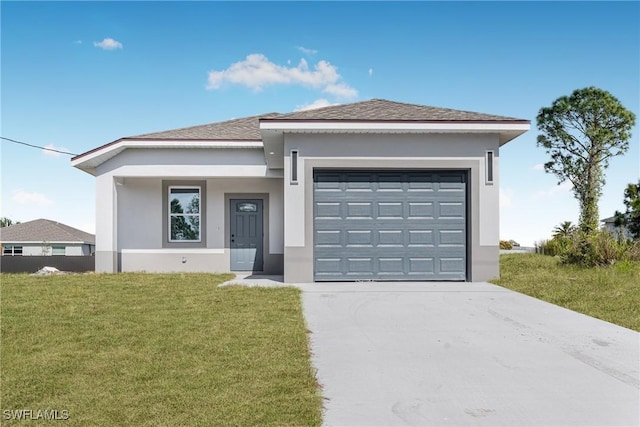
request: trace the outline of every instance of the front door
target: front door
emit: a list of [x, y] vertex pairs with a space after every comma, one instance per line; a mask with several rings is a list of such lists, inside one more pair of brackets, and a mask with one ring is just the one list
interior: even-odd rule
[[230, 202], [230, 240], [231, 270], [236, 271], [263, 271], [263, 201], [258, 199], [232, 199]]

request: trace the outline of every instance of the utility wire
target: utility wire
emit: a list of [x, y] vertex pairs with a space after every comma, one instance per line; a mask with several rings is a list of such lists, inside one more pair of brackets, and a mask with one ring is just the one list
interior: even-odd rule
[[0, 136], [0, 139], [19, 144], [48, 151], [54, 152], [67, 155], [76, 156], [77, 154], [59, 150], [51, 148], [34, 145], [23, 142]]

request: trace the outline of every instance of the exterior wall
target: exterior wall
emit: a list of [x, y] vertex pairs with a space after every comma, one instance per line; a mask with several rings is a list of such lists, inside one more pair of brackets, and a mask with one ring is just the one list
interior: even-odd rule
[[[498, 173], [499, 143], [497, 135], [461, 135], [323, 134], [287, 134], [284, 140], [285, 161], [284, 166], [284, 220], [287, 225], [284, 236], [284, 279], [288, 282], [313, 282], [313, 169], [320, 168], [356, 169], [360, 168], [383, 169], [460, 169], [469, 171], [468, 245], [469, 249], [468, 279], [472, 281], [484, 281], [499, 275], [499, 206]], [[492, 185], [485, 182], [485, 155], [487, 150], [494, 150], [494, 179]], [[292, 148], [299, 151], [297, 184], [290, 184], [290, 162], [288, 157]]]
[[[165, 272], [175, 271], [224, 272], [230, 271], [230, 251], [226, 228], [229, 214], [228, 195], [232, 194], [238, 197], [249, 197], [258, 193], [265, 201], [264, 273], [281, 274], [283, 259], [283, 200], [282, 171], [267, 171], [262, 149], [128, 149], [101, 165], [97, 170], [96, 187], [96, 272], [134, 271]], [[203, 196], [206, 226], [203, 247], [168, 247], [163, 242], [163, 181], [205, 181], [206, 192]]]
[[158, 178], [127, 178], [125, 185], [118, 188], [118, 229], [117, 238], [121, 271], [138, 271], [161, 272], [179, 271], [192, 272], [230, 272], [229, 225], [229, 199], [234, 198], [262, 198], [264, 202], [264, 220], [265, 224], [264, 249], [264, 273], [282, 274], [283, 242], [282, 179], [250, 178], [240, 179], [218, 178], [206, 179], [205, 211], [206, 233], [203, 237], [202, 247], [191, 247], [187, 244], [181, 248], [175, 244], [167, 248], [162, 239], [163, 219], [162, 209], [163, 199], [162, 184], [163, 180]]
[[238, 179], [222, 178], [206, 178], [206, 192], [203, 196], [203, 202], [207, 204], [202, 221], [206, 224], [202, 247], [190, 247], [187, 243], [181, 248], [178, 243], [169, 247], [163, 242], [162, 233], [165, 220], [163, 213], [164, 198], [162, 188], [164, 179], [160, 178], [127, 178], [122, 185], [117, 186], [117, 197], [115, 203], [117, 211], [117, 224], [115, 240], [117, 245], [117, 261], [119, 266], [112, 271], [185, 272], [230, 272], [229, 225], [229, 201], [231, 197], [262, 198], [264, 202], [265, 227], [264, 272], [271, 274], [282, 274], [283, 250], [283, 192], [281, 179], [253, 178]]
[[632, 239], [631, 232], [625, 227], [616, 227], [614, 222], [605, 222], [602, 227], [607, 231], [613, 235], [614, 237], [618, 238], [622, 237], [626, 239]]

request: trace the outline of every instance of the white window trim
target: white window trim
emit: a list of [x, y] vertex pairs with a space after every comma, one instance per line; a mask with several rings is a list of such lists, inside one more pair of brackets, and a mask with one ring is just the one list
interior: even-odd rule
[[485, 183], [488, 185], [493, 185], [495, 180], [495, 154], [494, 150], [487, 150], [485, 154]]
[[[23, 256], [24, 254], [24, 249], [23, 245], [3, 245], [2, 248], [2, 255], [5, 256]], [[5, 255], [5, 248], [7, 247], [11, 247], [11, 253], [6, 253]], [[20, 253], [16, 255], [16, 248], [20, 248]]]
[[[200, 243], [202, 239], [202, 187], [195, 185], [172, 185], [167, 188], [167, 236], [169, 243]], [[171, 193], [172, 189], [198, 189], [199, 205], [199, 210], [198, 214], [171, 214]], [[195, 216], [197, 215], [199, 219], [198, 236], [198, 240], [175, 240], [171, 238], [171, 220], [173, 216]]]

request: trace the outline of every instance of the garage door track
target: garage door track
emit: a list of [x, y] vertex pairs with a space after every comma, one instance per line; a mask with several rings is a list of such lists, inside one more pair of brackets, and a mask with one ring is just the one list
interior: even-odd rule
[[635, 332], [486, 283], [317, 283], [302, 285], [304, 312], [311, 334], [312, 358], [325, 400], [324, 424], [334, 426], [640, 426], [639, 334]]

